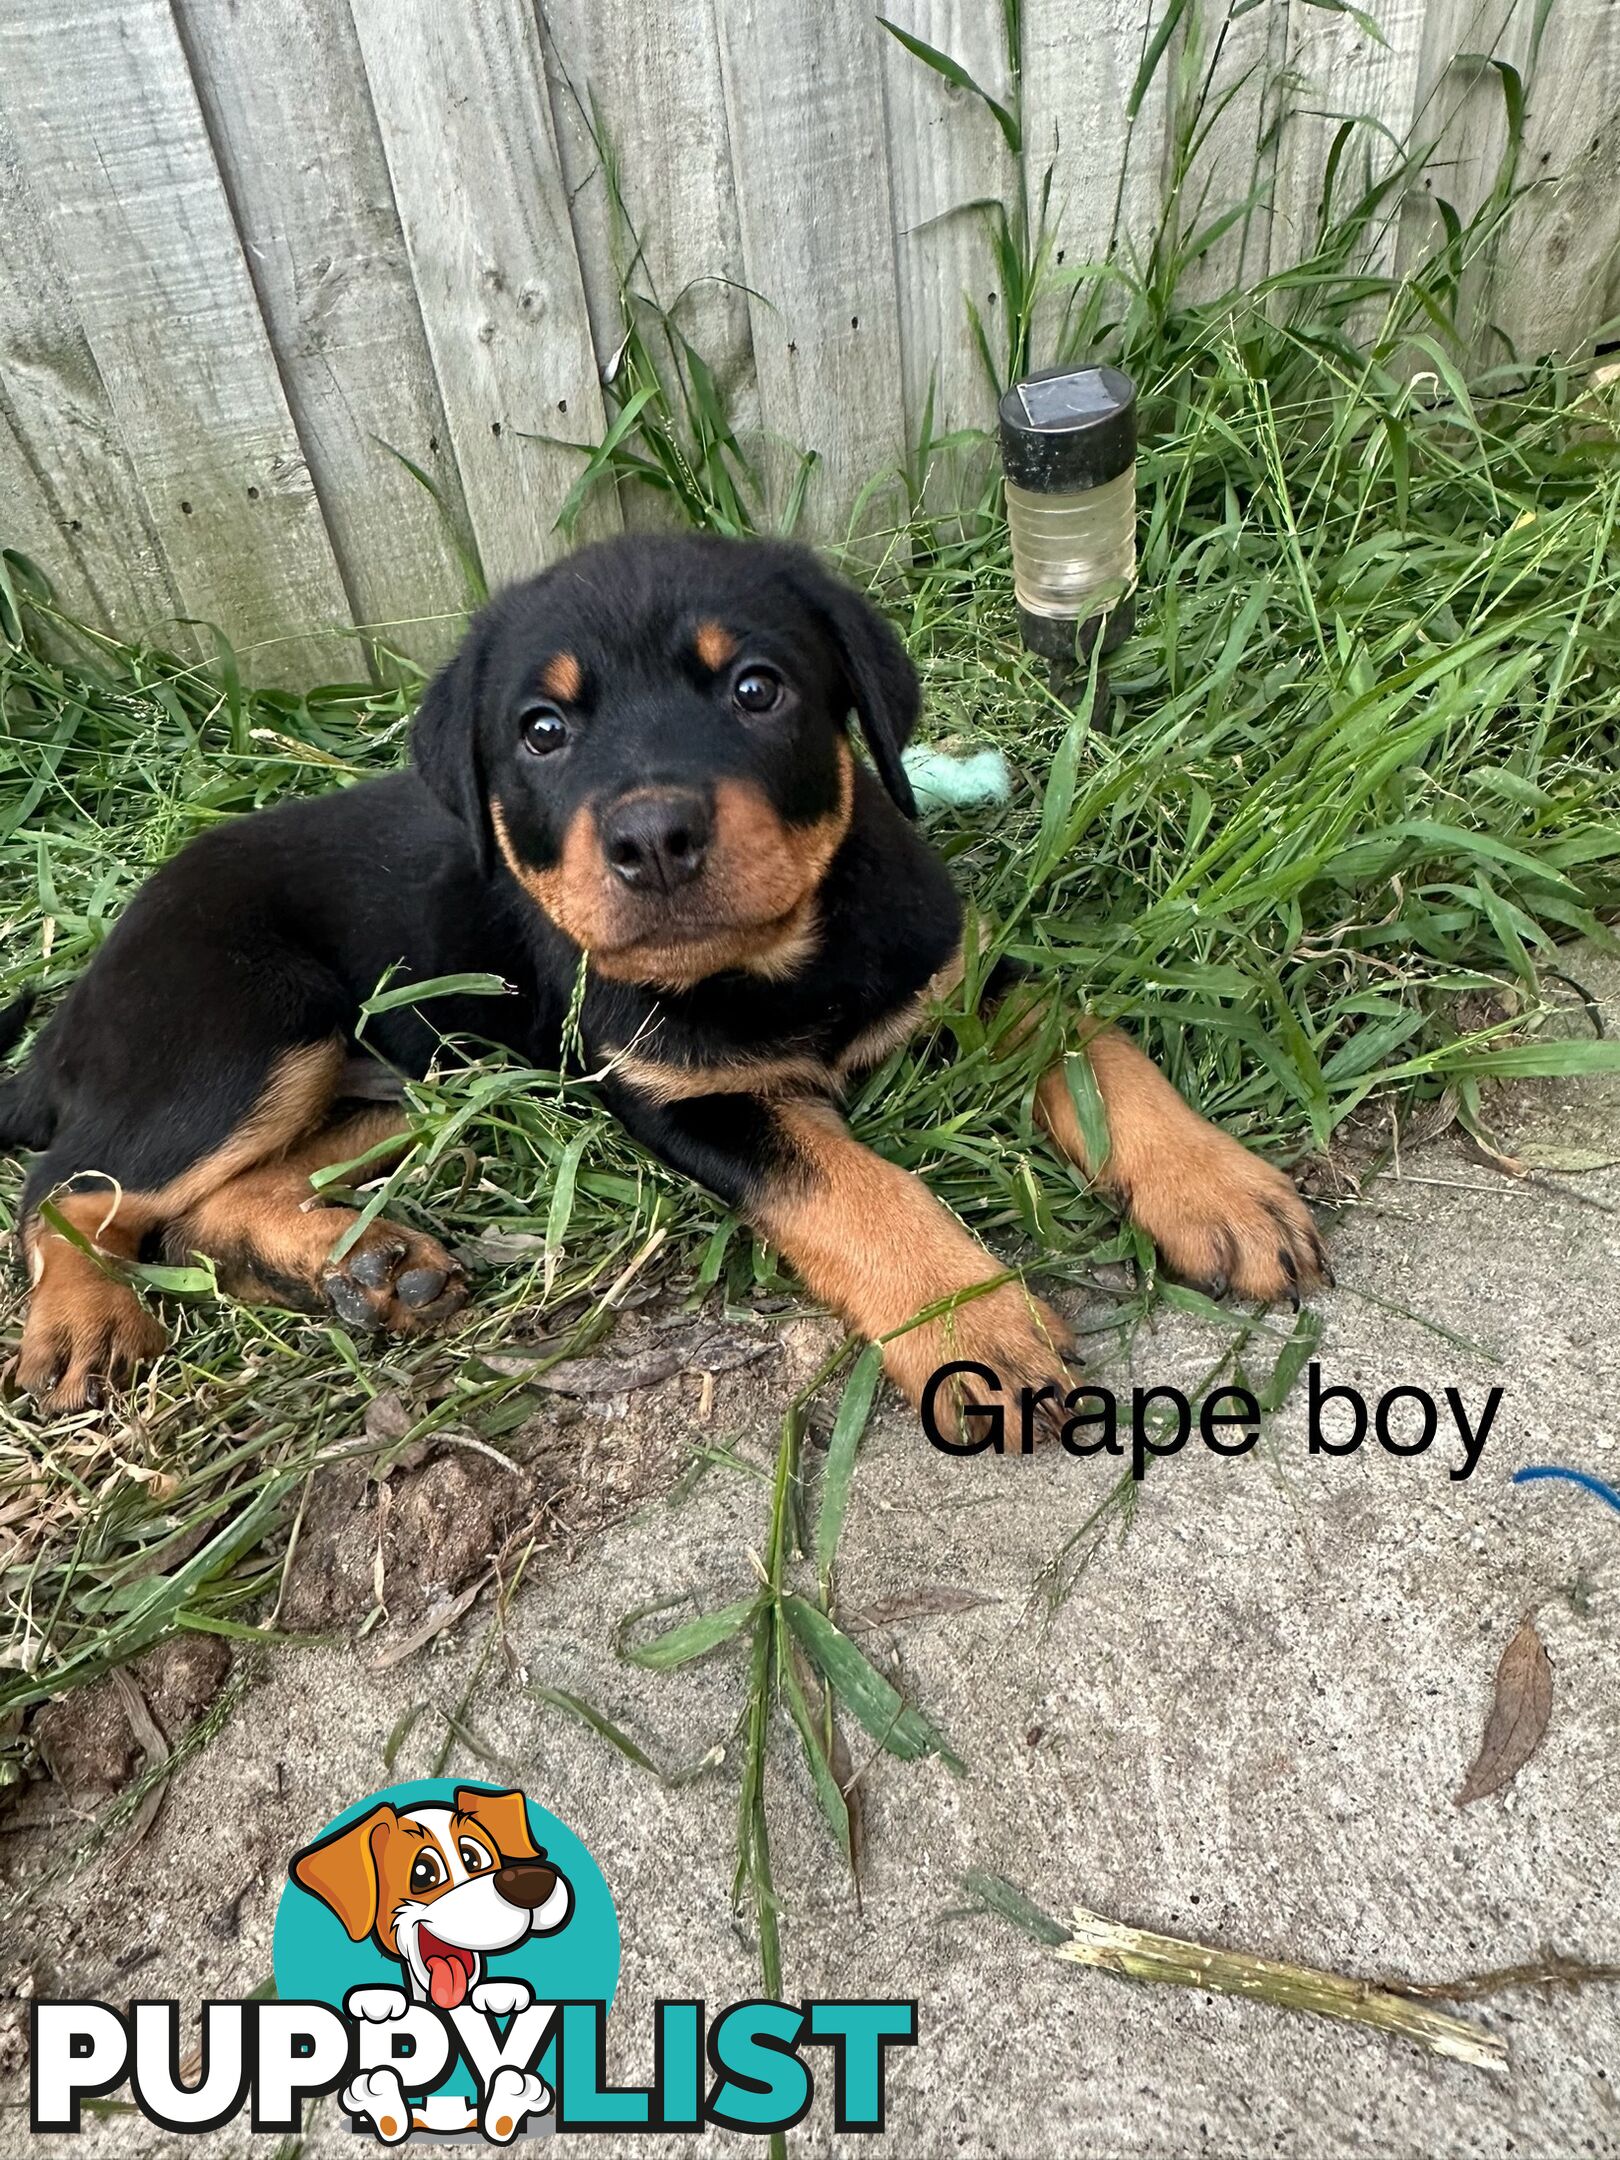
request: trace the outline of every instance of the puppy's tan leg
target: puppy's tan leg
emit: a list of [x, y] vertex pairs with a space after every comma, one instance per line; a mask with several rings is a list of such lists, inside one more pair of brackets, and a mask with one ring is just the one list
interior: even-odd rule
[[133, 1261], [155, 1220], [149, 1198], [104, 1187], [55, 1196], [52, 1204], [64, 1221], [97, 1251], [94, 1258], [37, 1215], [25, 1226], [23, 1244], [33, 1288], [16, 1366], [17, 1383], [36, 1396], [47, 1413], [67, 1413], [99, 1405], [106, 1391], [121, 1384], [166, 1346], [166, 1331], [116, 1269], [116, 1263]]
[[1151, 1062], [1114, 1028], [1097, 1028], [1083, 1036], [1079, 1054], [1089, 1060], [1106, 1115], [1110, 1147], [1101, 1165], [1092, 1162], [1061, 1060], [1044, 1075], [1037, 1089], [1037, 1111], [1046, 1130], [1062, 1151], [1120, 1203], [1152, 1239], [1174, 1273], [1217, 1296], [1229, 1290], [1262, 1300], [1299, 1299], [1300, 1292], [1333, 1280], [1310, 1210], [1287, 1177], [1196, 1113]]
[[[974, 1380], [967, 1383], [969, 1399], [1016, 1411], [1019, 1390], [1054, 1387], [1059, 1395], [1072, 1384], [1063, 1359], [1072, 1337], [1061, 1317], [1017, 1283], [1007, 1282], [911, 1328], [914, 1316], [1006, 1272], [915, 1176], [888, 1162], [856, 1141], [830, 1102], [791, 1100], [773, 1106], [774, 1123], [787, 1146], [748, 1210], [757, 1226], [783, 1253], [813, 1292], [869, 1340], [883, 1340], [885, 1369], [914, 1403], [921, 1401], [931, 1375], [950, 1361], [974, 1360], [1001, 1377], [1000, 1395]], [[1041, 1422], [1060, 1423], [1061, 1410]]]
[[309, 1179], [318, 1170], [357, 1158], [404, 1131], [399, 1110], [379, 1107], [332, 1123], [273, 1159], [258, 1163], [212, 1190], [165, 1231], [165, 1247], [177, 1256], [200, 1252], [215, 1261], [223, 1286], [243, 1301], [275, 1303], [306, 1311], [330, 1309], [351, 1326], [405, 1333], [427, 1331], [451, 1315], [466, 1299], [465, 1273], [436, 1239], [380, 1218], [372, 1222], [339, 1261], [331, 1258], [332, 1248], [357, 1217], [355, 1209], [322, 1205]]

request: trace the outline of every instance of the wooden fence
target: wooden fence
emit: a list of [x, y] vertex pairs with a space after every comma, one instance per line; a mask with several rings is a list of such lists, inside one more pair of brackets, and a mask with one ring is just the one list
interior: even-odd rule
[[[423, 662], [446, 649], [473, 563], [493, 585], [555, 555], [557, 509], [605, 425], [602, 375], [623, 337], [612, 213], [597, 142], [610, 146], [645, 253], [636, 275], [669, 302], [753, 439], [819, 453], [802, 529], [835, 533], [864, 483], [903, 454], [933, 385], [938, 426], [987, 425], [992, 402], [968, 327], [964, 293], [994, 322], [1001, 299], [985, 219], [959, 206], [1013, 193], [1014, 154], [990, 110], [900, 48], [863, 0], [13, 0], [0, 14], [0, 540], [41, 564], [72, 613], [126, 635], [195, 644], [188, 617], [220, 626], [257, 680], [303, 683], [362, 671], [361, 624]], [[1507, 135], [1504, 63], [1530, 71], [1520, 172], [1549, 181], [1496, 267], [1487, 309], [1521, 348], [1577, 347], [1620, 308], [1620, 0], [1368, 0], [1384, 42], [1354, 10], [1288, 0], [891, 0], [897, 17], [1005, 102], [1017, 87], [1029, 184], [1046, 174], [1066, 254], [1094, 258], [1114, 224], [1140, 239], [1163, 215], [1176, 70], [1218, 51], [1217, 91], [1232, 92], [1193, 178], [1212, 203], [1267, 191], [1198, 272], [1208, 284], [1281, 266], [1307, 243], [1340, 116], [1366, 115], [1356, 154], [1379, 160], [1393, 141], [1438, 139], [1434, 162], [1388, 227], [1385, 261], [1397, 267], [1432, 241], [1437, 193], [1467, 210], [1489, 185]], [[581, 527], [600, 532], [646, 509], [599, 493]], [[1171, 33], [1133, 122], [1131, 90], [1166, 21]], [[1016, 87], [1006, 44], [1009, 11], [1020, 36]]]

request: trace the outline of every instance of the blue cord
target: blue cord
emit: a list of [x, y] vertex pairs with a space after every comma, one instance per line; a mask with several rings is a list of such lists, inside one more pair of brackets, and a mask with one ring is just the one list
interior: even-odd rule
[[1541, 1465], [1522, 1468], [1512, 1473], [1511, 1483], [1518, 1484], [1547, 1479], [1568, 1481], [1595, 1495], [1615, 1511], [1620, 1513], [1620, 1491], [1596, 1476], [1580, 1470], [1561, 1466]]

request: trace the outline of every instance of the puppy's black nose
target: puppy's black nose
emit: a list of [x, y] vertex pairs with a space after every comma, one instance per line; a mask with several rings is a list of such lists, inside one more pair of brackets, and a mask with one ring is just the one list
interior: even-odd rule
[[558, 1879], [557, 1871], [543, 1861], [524, 1862], [504, 1862], [495, 1870], [494, 1880], [497, 1891], [510, 1904], [532, 1911], [543, 1905], [555, 1889]]
[[604, 856], [616, 875], [635, 891], [668, 893], [696, 878], [702, 868], [711, 838], [711, 810], [702, 796], [689, 790], [640, 789], [602, 812], [599, 822]]

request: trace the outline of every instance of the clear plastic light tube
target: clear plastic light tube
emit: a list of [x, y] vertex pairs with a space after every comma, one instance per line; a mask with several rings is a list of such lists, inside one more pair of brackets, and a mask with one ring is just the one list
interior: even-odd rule
[[1037, 494], [1007, 482], [1006, 492], [1018, 604], [1035, 614], [1078, 620], [1122, 599], [1134, 578], [1136, 514], [1134, 463], [1115, 479], [1074, 495]]
[[1105, 365], [1047, 369], [1013, 386], [1000, 401], [999, 420], [1020, 629], [1027, 647], [1061, 662], [1084, 660], [1101, 626], [1105, 651], [1127, 636], [1134, 620], [1136, 407], [1134, 386], [1125, 374]]

